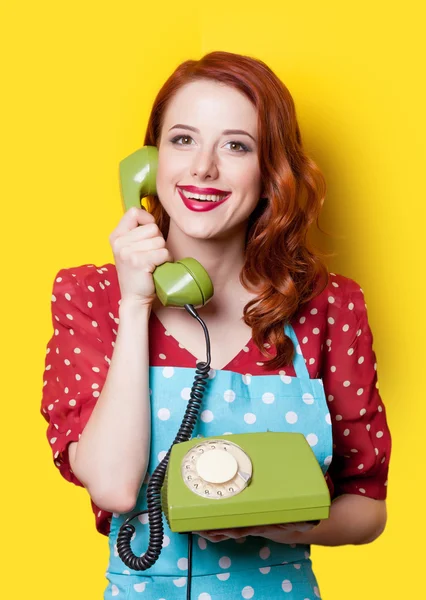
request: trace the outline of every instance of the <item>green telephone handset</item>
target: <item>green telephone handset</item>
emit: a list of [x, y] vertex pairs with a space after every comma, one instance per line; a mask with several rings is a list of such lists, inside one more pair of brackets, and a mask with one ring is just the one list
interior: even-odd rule
[[[330, 499], [327, 485], [317, 459], [302, 433], [276, 432], [263, 432], [191, 439], [198, 417], [210, 369], [210, 343], [207, 327], [196, 311], [193, 305], [204, 305], [213, 294], [213, 285], [204, 268], [191, 257], [173, 263], [163, 263], [153, 273], [156, 291], [163, 305], [184, 307], [203, 326], [206, 342], [207, 362], [198, 362], [194, 381], [183, 420], [173, 442], [166, 455], [151, 475], [147, 489], [148, 509], [129, 516], [121, 527], [117, 539], [117, 551], [122, 561], [133, 570], [146, 570], [156, 562], [162, 550], [163, 538], [162, 511], [172, 531], [180, 533], [230, 527], [242, 527], [304, 521], [316, 521], [329, 517]], [[141, 197], [156, 194], [156, 179], [158, 152], [156, 147], [144, 146], [120, 162], [120, 174], [123, 203], [126, 210], [133, 206], [141, 207]], [[137, 556], [131, 551], [130, 543], [136, 528], [129, 522], [141, 513], [148, 513], [150, 528], [149, 549], [141, 556]], [[273, 458], [278, 452], [284, 459], [277, 470]], [[191, 534], [187, 553], [191, 555]], [[191, 576], [191, 567], [189, 562], [188, 582]]]
[[[171, 306], [182, 307], [186, 304], [197, 306], [205, 305], [213, 295], [214, 291], [210, 277], [200, 263], [193, 258], [185, 258], [173, 263], [167, 262], [156, 268], [153, 274], [156, 294], [164, 306]], [[141, 198], [150, 195], [156, 195], [156, 179], [158, 160], [158, 149], [154, 146], [144, 146], [121, 161], [119, 165], [123, 206], [127, 212], [133, 205], [142, 209]]]

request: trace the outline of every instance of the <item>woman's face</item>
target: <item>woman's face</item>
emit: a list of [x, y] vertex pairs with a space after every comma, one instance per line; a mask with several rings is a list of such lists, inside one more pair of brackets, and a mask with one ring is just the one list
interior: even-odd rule
[[[188, 236], [205, 239], [226, 236], [242, 227], [256, 206], [261, 196], [261, 181], [257, 149], [258, 132], [256, 110], [249, 100], [234, 88], [209, 80], [199, 80], [183, 86], [171, 100], [165, 112], [159, 147], [159, 160], [157, 176], [157, 194], [172, 222]], [[200, 210], [213, 206], [212, 202], [201, 202], [195, 199], [189, 200], [194, 210], [189, 209], [185, 202], [187, 194], [215, 194], [214, 200], [220, 200], [212, 210]], [[183, 192], [182, 187], [192, 186], [198, 189]], [[240, 130], [236, 134], [225, 130]], [[212, 187], [216, 192], [207, 189]]]

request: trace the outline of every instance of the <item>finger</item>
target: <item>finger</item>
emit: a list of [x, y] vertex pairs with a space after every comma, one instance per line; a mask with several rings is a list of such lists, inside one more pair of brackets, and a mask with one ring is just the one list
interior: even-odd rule
[[292, 523], [280, 524], [276, 526], [280, 529], [285, 530], [290, 532], [293, 531], [298, 531], [302, 532], [311, 530], [316, 526], [312, 524], [305, 522], [300, 522], [296, 523]]
[[131, 207], [123, 216], [112, 234], [113, 238], [120, 236], [136, 228], [140, 225], [144, 225], [146, 224], [155, 222], [155, 219], [153, 215], [144, 209], [135, 207]]

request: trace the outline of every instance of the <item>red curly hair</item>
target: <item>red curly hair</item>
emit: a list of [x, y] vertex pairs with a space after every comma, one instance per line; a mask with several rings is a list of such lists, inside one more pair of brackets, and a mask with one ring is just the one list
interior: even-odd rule
[[[319, 252], [312, 248], [307, 238], [310, 227], [314, 222], [318, 225], [318, 218], [325, 198], [326, 186], [324, 177], [315, 162], [304, 153], [293, 99], [287, 88], [264, 62], [250, 57], [217, 50], [207, 54], [199, 60], [188, 60], [179, 65], [159, 91], [154, 101], [148, 123], [144, 144], [158, 147], [166, 107], [174, 95], [182, 86], [200, 79], [208, 79], [228, 85], [242, 92], [252, 103], [257, 110], [259, 139], [258, 156], [262, 181], [267, 198], [262, 198], [249, 218], [246, 237], [245, 262], [239, 278], [242, 284], [248, 291], [254, 286], [260, 293], [244, 307], [243, 316], [244, 322], [251, 327], [253, 340], [264, 356], [272, 359], [265, 363], [266, 368], [274, 370], [291, 364], [295, 346], [283, 330], [283, 323], [291, 321], [302, 305], [323, 291], [328, 282], [328, 271]], [[167, 239], [170, 219], [156, 196], [147, 196], [148, 209], [153, 215], [165, 239]], [[266, 342], [276, 345], [275, 357], [263, 347]]]

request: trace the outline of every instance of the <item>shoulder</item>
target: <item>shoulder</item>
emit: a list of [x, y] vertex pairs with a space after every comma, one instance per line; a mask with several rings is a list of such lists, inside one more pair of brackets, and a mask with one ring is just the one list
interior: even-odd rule
[[99, 305], [99, 303], [118, 304], [120, 297], [120, 289], [115, 264], [108, 263], [98, 266], [94, 264], [86, 264], [64, 268], [58, 271], [55, 277], [53, 285], [53, 301], [59, 296], [64, 297], [69, 301], [73, 298], [77, 303], [79, 298], [85, 298], [90, 301]]
[[326, 286], [313, 298], [308, 302], [302, 305], [299, 310], [296, 318], [302, 318], [302, 323], [313, 315], [317, 315], [322, 319], [331, 322], [349, 317], [357, 321], [366, 311], [366, 307], [363, 290], [358, 282], [341, 274], [330, 272]]
[[327, 311], [332, 307], [335, 309], [343, 309], [356, 310], [359, 306], [359, 301], [364, 302], [364, 293], [359, 283], [352, 279], [343, 275], [330, 272], [326, 287], [315, 297], [308, 302], [306, 307], [314, 306], [323, 310]]

